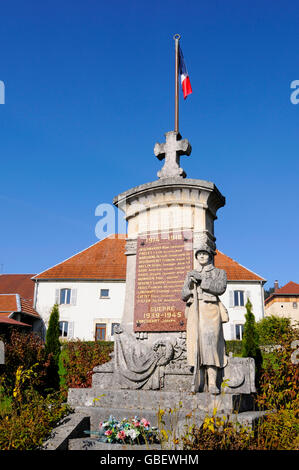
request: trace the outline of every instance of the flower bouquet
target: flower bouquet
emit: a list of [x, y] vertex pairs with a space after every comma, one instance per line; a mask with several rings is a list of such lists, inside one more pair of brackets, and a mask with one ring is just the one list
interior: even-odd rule
[[112, 443], [138, 444], [153, 443], [159, 442], [157, 428], [151, 426], [149, 421], [144, 418], [140, 419], [137, 415], [133, 418], [125, 418], [120, 421], [115, 419], [113, 416], [110, 416], [108, 421], [100, 422], [98, 431], [84, 431], [87, 433], [98, 436], [99, 440], [103, 442]]

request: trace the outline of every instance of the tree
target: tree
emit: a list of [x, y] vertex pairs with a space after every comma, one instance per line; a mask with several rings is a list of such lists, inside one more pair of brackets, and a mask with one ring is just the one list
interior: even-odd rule
[[267, 299], [273, 292], [274, 294], [274, 289], [275, 291], [274, 287], [269, 288], [268, 290], [264, 289], [264, 298]]
[[45, 351], [49, 358], [50, 363], [48, 371], [48, 387], [50, 388], [59, 389], [59, 372], [58, 374], [59, 366], [60, 347], [59, 334], [59, 309], [57, 304], [55, 304], [51, 312], [47, 331], [46, 336]]
[[258, 382], [259, 377], [262, 363], [262, 356], [261, 351], [259, 345], [259, 337], [257, 329], [254, 315], [252, 311], [252, 304], [248, 298], [246, 305], [246, 309], [245, 320], [242, 342], [242, 357], [250, 357], [255, 360], [256, 372], [256, 381]]

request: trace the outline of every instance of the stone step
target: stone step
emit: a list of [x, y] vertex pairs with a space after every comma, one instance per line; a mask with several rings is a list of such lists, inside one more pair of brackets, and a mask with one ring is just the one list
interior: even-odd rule
[[[104, 421], [108, 420], [110, 415], [120, 420], [126, 417], [129, 418], [136, 415], [140, 418], [144, 417], [154, 426], [158, 427], [161, 432], [162, 428], [172, 435], [168, 442], [140, 445], [118, 444], [104, 443], [99, 441], [97, 437], [89, 436], [72, 439], [68, 440], [68, 450], [113, 450], [118, 451], [143, 450], [182, 450], [179, 444], [174, 444], [172, 439], [185, 435], [189, 427], [193, 425], [200, 427], [204, 420], [206, 413], [197, 411], [188, 416], [182, 411], [171, 413], [166, 412], [163, 416], [163, 423], [159, 423], [157, 415], [153, 411], [145, 410], [142, 414], [138, 414], [138, 410], [132, 410], [132, 414], [128, 413], [128, 409], [118, 409], [92, 408], [78, 408], [77, 412], [81, 414], [89, 413], [90, 417], [90, 431], [94, 430], [98, 430], [100, 421]], [[227, 418], [232, 422], [236, 422], [250, 430], [257, 424], [260, 418], [266, 414], [266, 412], [254, 411], [249, 411], [241, 413], [229, 415]]]
[[[203, 412], [198, 411], [186, 416], [185, 410], [175, 411], [166, 411], [162, 418], [163, 422], [159, 422], [157, 413], [153, 410], [140, 410], [113, 408], [87, 407], [77, 407], [74, 413], [64, 418], [60, 424], [54, 429], [49, 439], [43, 443], [42, 450], [81, 450], [86, 448], [86, 450], [117, 450], [114, 444], [101, 443], [90, 434], [85, 434], [85, 431], [99, 430], [99, 422], [108, 420], [110, 415], [120, 420], [126, 417], [129, 418], [138, 415], [139, 418], [145, 418], [150, 422], [151, 426], [155, 426], [160, 430], [164, 429], [169, 432], [171, 430], [175, 432], [174, 436], [184, 435], [186, 431], [186, 424], [188, 427], [194, 424], [199, 428], [207, 414]], [[237, 422], [251, 429], [266, 412], [250, 411], [237, 414], [234, 413], [228, 416], [229, 421]], [[130, 450], [131, 447], [124, 447], [120, 445], [119, 450]], [[157, 448], [158, 444], [146, 447], [146, 449]], [[138, 446], [138, 450], [144, 450], [142, 446]]]
[[69, 444], [68, 450], [93, 450], [97, 451], [101, 450], [110, 451], [147, 451], [145, 450], [151, 451], [155, 451], [163, 449], [160, 444], [149, 444], [139, 445], [119, 444], [115, 444], [99, 442], [98, 440], [90, 438], [80, 438], [78, 439], [70, 439]]
[[136, 416], [141, 419], [144, 418], [150, 422], [151, 426], [161, 429], [169, 430], [178, 427], [181, 431], [187, 425], [195, 424], [200, 427], [207, 413], [197, 411], [190, 414], [185, 410], [165, 410], [160, 419], [158, 417], [158, 410], [151, 410], [127, 408], [109, 408], [93, 407], [83, 408], [79, 407], [75, 410], [81, 414], [89, 414], [90, 418], [90, 430], [99, 430], [99, 422], [107, 421], [111, 415], [117, 420], [121, 420], [125, 418], [129, 419]]
[[251, 394], [240, 394], [222, 393], [218, 395], [214, 395], [207, 393], [199, 393], [168, 391], [138, 390], [104, 390], [95, 387], [86, 389], [69, 389], [68, 402], [72, 407], [98, 407], [107, 409], [112, 408], [116, 409], [118, 408], [130, 410], [154, 411], [158, 412], [159, 409], [167, 410], [168, 409], [177, 410], [181, 409], [187, 412], [198, 411], [202, 411], [210, 413], [216, 408], [218, 412], [224, 413], [228, 413], [250, 411], [254, 410], [254, 396]]

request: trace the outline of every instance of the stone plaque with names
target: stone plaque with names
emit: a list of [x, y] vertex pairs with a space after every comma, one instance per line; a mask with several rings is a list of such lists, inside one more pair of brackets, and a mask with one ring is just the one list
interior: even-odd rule
[[185, 304], [181, 299], [182, 288], [187, 272], [193, 269], [192, 231], [172, 231], [168, 233], [161, 233], [139, 236], [137, 246], [135, 298], [134, 315], [134, 332], [143, 332], [186, 331]]

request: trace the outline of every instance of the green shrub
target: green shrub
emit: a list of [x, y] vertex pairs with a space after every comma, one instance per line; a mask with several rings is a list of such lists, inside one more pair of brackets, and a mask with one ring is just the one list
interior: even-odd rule
[[12, 407], [12, 397], [9, 396], [5, 394], [5, 389], [2, 387], [0, 387], [0, 419], [4, 416], [9, 413]]
[[51, 312], [50, 316], [47, 330], [46, 334], [45, 349], [47, 355], [52, 354], [54, 362], [58, 365], [58, 363], [60, 352], [59, 329], [59, 309], [57, 304], [55, 304]]
[[226, 349], [226, 353], [228, 356], [230, 352], [233, 353], [233, 356], [239, 356], [239, 358], [242, 354], [242, 341], [240, 340], [227, 340], [225, 341]]
[[260, 391], [257, 397], [257, 404], [261, 409], [272, 410], [262, 421], [259, 425], [257, 439], [259, 448], [267, 450], [299, 450], [299, 369], [298, 364], [294, 364], [292, 357], [294, 351], [292, 342], [299, 339], [299, 329], [294, 327], [289, 327], [275, 332], [275, 343], [278, 343], [278, 347], [268, 354], [264, 353], [264, 359], [262, 373], [260, 381]]
[[256, 427], [252, 429], [237, 422], [231, 422], [224, 416], [206, 416], [201, 426], [192, 425], [181, 438], [181, 442], [184, 450], [299, 450], [299, 428], [298, 409], [285, 409], [267, 415], [262, 419]]
[[[276, 412], [268, 414], [261, 422], [258, 427], [256, 435], [256, 447], [262, 450], [299, 450], [299, 410], [298, 409], [282, 409]], [[298, 406], [298, 399], [297, 401], [297, 408]]]
[[279, 317], [272, 315], [273, 316], [266, 317], [257, 322], [256, 325], [261, 345], [275, 344], [279, 344], [279, 341], [282, 335], [286, 334], [289, 330], [291, 326], [290, 319], [288, 318]]
[[2, 368], [2, 373], [0, 379], [0, 383], [8, 396], [10, 395], [15, 385], [16, 371], [21, 366], [26, 370], [31, 368], [34, 364], [38, 364], [36, 368], [37, 375], [32, 379], [31, 384], [36, 390], [42, 391], [46, 384], [47, 370], [49, 366], [48, 358], [45, 353], [44, 343], [38, 335], [34, 333], [24, 333], [14, 329], [11, 333], [10, 338], [5, 340], [5, 363]]
[[254, 448], [255, 444], [254, 435], [253, 431], [249, 428], [238, 423], [233, 423], [228, 420], [226, 416], [219, 417], [215, 415], [215, 409], [213, 416], [206, 416], [203, 423], [200, 427], [193, 425], [186, 434], [182, 438], [183, 450], [248, 450]]
[[46, 334], [45, 348], [45, 352], [49, 359], [49, 365], [47, 373], [47, 389], [59, 390], [59, 360], [60, 352], [59, 329], [59, 308], [57, 304], [55, 304], [52, 310], [50, 315], [49, 322]]
[[62, 348], [60, 369], [62, 372], [61, 383], [70, 388], [86, 388], [91, 387], [92, 381], [92, 371], [95, 366], [102, 364], [110, 360], [109, 354], [113, 351], [114, 343], [104, 341], [86, 342], [79, 340], [64, 343]]
[[45, 398], [32, 389], [29, 389], [25, 392], [24, 399], [20, 404], [15, 402], [9, 413], [0, 418], [0, 450], [34, 450], [40, 448], [44, 440], [48, 438], [53, 428], [57, 425], [59, 421], [71, 411], [68, 405], [61, 403], [60, 395], [49, 395]]
[[246, 304], [246, 308], [245, 321], [242, 342], [242, 357], [251, 357], [255, 359], [259, 358], [260, 354], [259, 343], [259, 337], [256, 326], [255, 317], [252, 311], [252, 305], [249, 299], [248, 299]]
[[264, 355], [263, 367], [260, 382], [260, 392], [258, 396], [258, 402], [259, 406], [268, 409], [275, 409], [279, 410], [284, 409], [299, 409], [299, 369], [298, 365], [293, 363], [292, 358], [293, 351], [292, 342], [299, 339], [299, 328], [290, 328], [287, 332], [277, 337], [279, 346], [270, 353]]
[[252, 304], [248, 298], [246, 305], [245, 321], [242, 342], [242, 357], [252, 357], [255, 361], [255, 367], [256, 371], [255, 378], [256, 384], [258, 387], [259, 381], [261, 368], [263, 360], [261, 350], [259, 344], [259, 337], [258, 332], [256, 326], [255, 317], [252, 311]]

